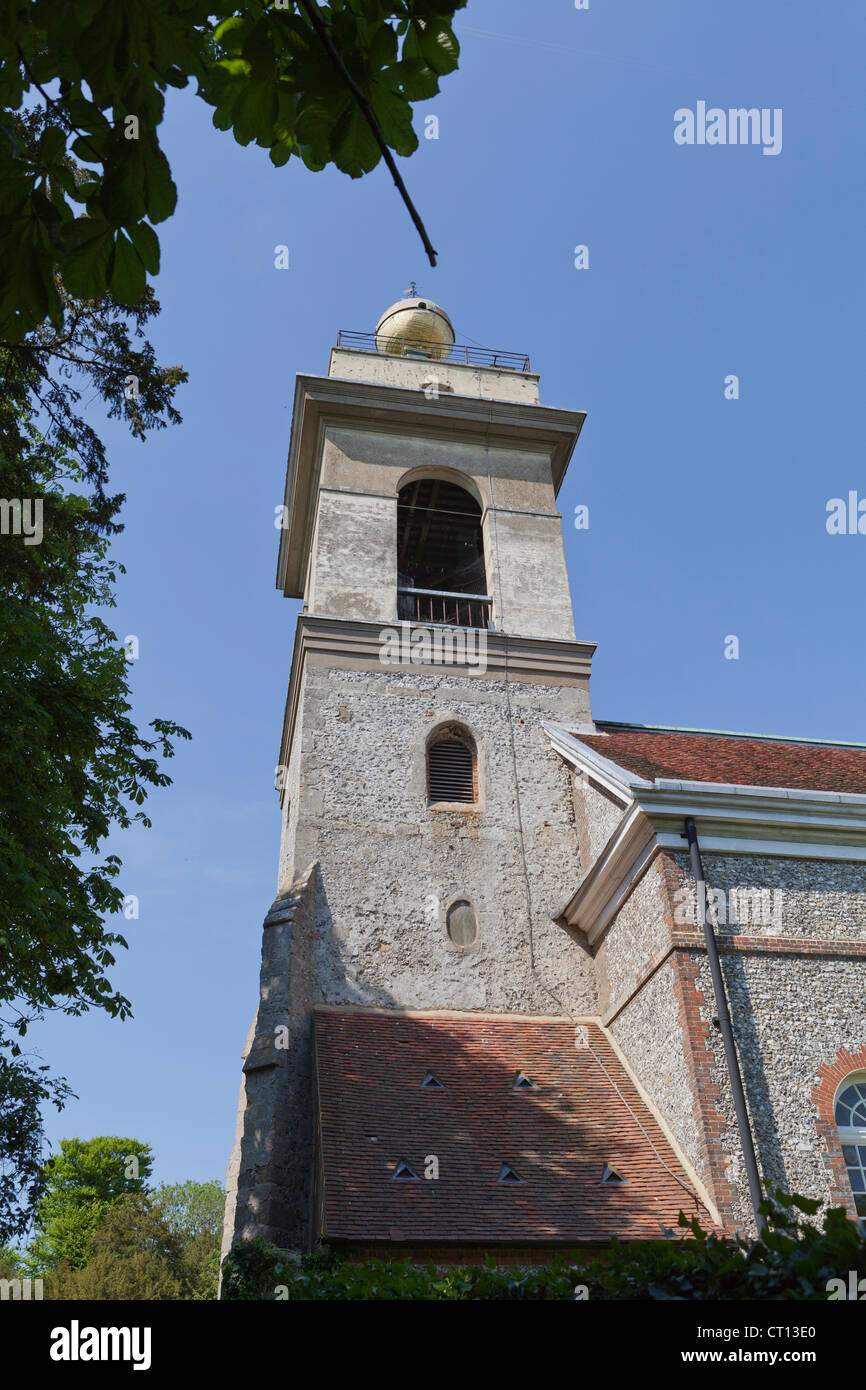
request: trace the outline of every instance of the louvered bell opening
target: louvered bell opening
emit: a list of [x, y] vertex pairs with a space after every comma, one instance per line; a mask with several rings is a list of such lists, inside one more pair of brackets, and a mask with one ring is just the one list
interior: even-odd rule
[[474, 757], [472, 750], [459, 739], [444, 739], [432, 745], [428, 753], [428, 794], [430, 803], [441, 802], [475, 803]]

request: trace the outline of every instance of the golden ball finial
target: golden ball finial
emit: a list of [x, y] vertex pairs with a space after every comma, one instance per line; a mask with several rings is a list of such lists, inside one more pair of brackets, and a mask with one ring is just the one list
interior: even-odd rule
[[454, 330], [447, 313], [430, 299], [417, 295], [414, 281], [405, 298], [394, 304], [382, 314], [376, 329], [376, 349], [382, 354], [441, 360], [447, 359], [455, 342]]

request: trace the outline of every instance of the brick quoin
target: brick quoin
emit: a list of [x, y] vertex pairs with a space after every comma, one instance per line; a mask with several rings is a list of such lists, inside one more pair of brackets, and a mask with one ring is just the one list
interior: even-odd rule
[[725, 1125], [720, 1089], [714, 1078], [715, 1058], [711, 1043], [709, 1017], [713, 1012], [699, 986], [700, 956], [676, 952], [672, 958], [674, 990], [678, 1006], [678, 1018], [685, 1045], [686, 1062], [692, 1079], [694, 1101], [693, 1112], [698, 1123], [699, 1141], [706, 1165], [707, 1180], [717, 1204], [722, 1223], [726, 1227], [733, 1227], [735, 1190], [728, 1175], [731, 1164], [730, 1156], [723, 1149], [721, 1138]]
[[[696, 907], [693, 880], [668, 853], [660, 852], [657, 859], [663, 894], [665, 924], [672, 934], [691, 935], [699, 935], [699, 929], [693, 920], [696, 915]], [[690, 889], [692, 919], [688, 922], [676, 921], [675, 895], [684, 888]]]
[[841, 1082], [853, 1072], [866, 1070], [866, 1044], [858, 1051], [851, 1053], [847, 1048], [840, 1049], [833, 1059], [823, 1064], [818, 1071], [816, 1085], [810, 1096], [817, 1109], [816, 1126], [825, 1154], [825, 1164], [832, 1176], [833, 1188], [830, 1197], [831, 1205], [844, 1206], [852, 1218], [857, 1216], [834, 1116], [834, 1102]]

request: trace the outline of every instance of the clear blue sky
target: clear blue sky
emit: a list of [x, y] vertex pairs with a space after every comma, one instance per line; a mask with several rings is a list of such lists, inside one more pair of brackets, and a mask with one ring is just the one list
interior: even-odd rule
[[[108, 426], [114, 484], [128, 495], [118, 553], [128, 568], [115, 616], [117, 632], [141, 640], [133, 679], [137, 717], [172, 716], [194, 733], [172, 765], [175, 785], [149, 800], [154, 830], [117, 837], [125, 891], [141, 900], [113, 979], [134, 1003], [134, 1021], [53, 1019], [35, 1034], [44, 1057], [67, 1075], [81, 1099], [46, 1117], [49, 1138], [125, 1133], [153, 1144], [159, 1179], [222, 1177], [233, 1140], [242, 1045], [256, 1005], [261, 921], [274, 895], [280, 817], [273, 782], [297, 606], [276, 593], [274, 509], [282, 500], [294, 375], [325, 372], [337, 329], [369, 330], [413, 278], [452, 314], [459, 340], [531, 353], [546, 405], [585, 409], [589, 416], [560, 498], [579, 637], [599, 642], [591, 691], [596, 718], [864, 741], [864, 537], [826, 534], [826, 501], [866, 487], [863, 457], [865, 127], [862, 106], [866, 13], [858, 0], [819, 5], [778, 0], [594, 0], [580, 13], [569, 0], [472, 0], [458, 20], [461, 68], [416, 115], [438, 114], [441, 138], [422, 143], [403, 171], [441, 257], [433, 271], [384, 168], [362, 181], [270, 165], [265, 153], [212, 128], [208, 109], [190, 92], [171, 92], [164, 135], [180, 196], [177, 214], [160, 228], [164, 267], [155, 284], [164, 310], [153, 335], [164, 362], [183, 363], [192, 378], [179, 399], [185, 423], [141, 445]], [[710, 106], [783, 108], [783, 151], [773, 158], [752, 147], [676, 146], [673, 112], [703, 100]], [[590, 530], [577, 533], [570, 523], [577, 503], [590, 506]], [[291, 269], [274, 269], [274, 246], [289, 245]], [[724, 400], [726, 375], [740, 376], [740, 400]], [[589, 246], [590, 269], [574, 270], [575, 245]], [[724, 660], [727, 635], [740, 637], [740, 660]]]

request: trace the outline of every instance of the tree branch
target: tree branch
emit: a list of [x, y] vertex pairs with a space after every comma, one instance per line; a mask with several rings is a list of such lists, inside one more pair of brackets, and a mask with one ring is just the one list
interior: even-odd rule
[[414, 205], [390, 151], [371, 105], [349, 72], [332, 41], [314, 0], [298, 0], [339, 74], [346, 84], [370, 127], [397, 188], [420, 236], [431, 266], [437, 265], [437, 254], [431, 243], [423, 222]]
[[74, 135], [86, 142], [93, 153], [93, 162], [102, 163], [102, 157], [94, 148], [87, 138], [64, 113], [61, 108], [44, 90], [35, 78], [20, 45], [16, 44], [18, 55], [26, 74], [49, 108], [56, 113], [66, 126], [69, 133]]

